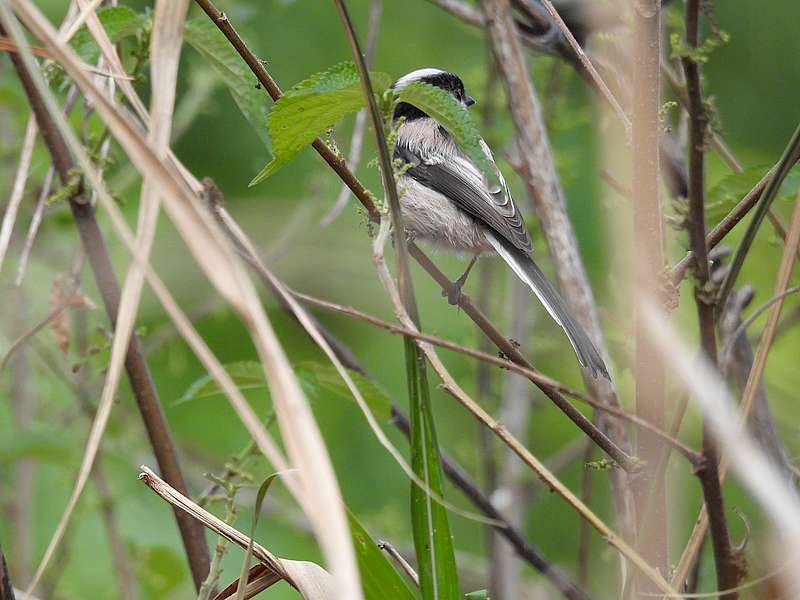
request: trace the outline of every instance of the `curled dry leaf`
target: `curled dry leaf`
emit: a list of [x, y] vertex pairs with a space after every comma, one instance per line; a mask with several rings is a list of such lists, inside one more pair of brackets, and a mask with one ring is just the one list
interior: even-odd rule
[[50, 290], [49, 299], [49, 305], [51, 314], [57, 315], [50, 321], [50, 329], [53, 334], [57, 346], [62, 353], [66, 354], [69, 348], [70, 332], [70, 317], [66, 310], [63, 310], [67, 301], [65, 297], [65, 278], [64, 274], [58, 274], [54, 280]]
[[[245, 597], [249, 598], [279, 581], [284, 580], [297, 590], [305, 600], [333, 600], [338, 597], [336, 593], [336, 582], [330, 573], [315, 563], [283, 559], [273, 554], [257, 543], [253, 542], [252, 553], [262, 564], [262, 570], [255, 567], [250, 570], [248, 587]], [[247, 549], [250, 542], [250, 538], [199, 506], [170, 486], [146, 466], [142, 466], [139, 478], [158, 495], [173, 506], [187, 513], [199, 521], [205, 526], [243, 549]], [[221, 599], [235, 597], [238, 581], [229, 586], [216, 598]]]
[[49, 324], [59, 350], [64, 354], [68, 353], [71, 331], [69, 309], [95, 308], [95, 304], [78, 289], [74, 275], [66, 273], [60, 273], [55, 278], [51, 287], [48, 300], [51, 318]]

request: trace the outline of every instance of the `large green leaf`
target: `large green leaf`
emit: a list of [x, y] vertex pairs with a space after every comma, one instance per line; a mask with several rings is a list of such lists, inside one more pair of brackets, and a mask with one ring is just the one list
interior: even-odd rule
[[417, 476], [427, 486], [425, 491], [412, 482], [411, 491], [411, 505], [412, 527], [419, 572], [420, 586], [425, 600], [458, 600], [460, 596], [454, 552], [446, 508], [432, 498], [428, 490], [439, 496], [443, 496], [443, 477], [426, 372], [426, 363], [414, 341], [406, 339], [406, 368], [410, 399], [412, 468]]
[[[149, 25], [149, 18], [135, 12], [126, 6], [109, 6], [97, 10], [97, 15], [111, 42], [117, 43], [128, 37], [138, 35]], [[93, 64], [98, 60], [99, 50], [92, 35], [84, 24], [76, 33], [70, 43], [72, 47], [85, 62]]]
[[[329, 397], [352, 401], [354, 397], [339, 373], [332, 365], [313, 362], [302, 362], [297, 365], [295, 371], [306, 394], [313, 399], [320, 399]], [[388, 421], [391, 417], [391, 402], [387, 394], [371, 380], [353, 371], [347, 371], [370, 409], [379, 421]]]
[[73, 441], [66, 436], [61, 434], [56, 435], [51, 432], [47, 432], [35, 430], [17, 431], [11, 436], [4, 436], [0, 442], [0, 464], [10, 465], [19, 460], [30, 459], [44, 463], [60, 464], [69, 463], [73, 458]]
[[265, 91], [256, 87], [257, 81], [251, 71], [218, 28], [208, 19], [204, 17], [188, 21], [185, 26], [184, 40], [201, 55], [223, 81], [240, 110], [270, 152], [271, 146], [267, 126], [269, 110], [268, 96]]
[[480, 142], [481, 138], [478, 128], [465, 106], [454, 98], [451, 94], [440, 88], [423, 82], [415, 82], [401, 88], [397, 94], [397, 101], [412, 104], [433, 118], [450, 133], [458, 145], [488, 177], [493, 177], [494, 173]]
[[348, 516], [364, 593], [366, 600], [417, 600], [418, 596], [409, 584], [405, 577], [398, 573], [385, 555], [354, 515], [348, 510]]
[[[274, 157], [256, 176], [250, 183], [251, 186], [261, 182], [287, 163], [298, 153], [341, 119], [344, 115], [360, 110], [365, 104], [356, 67], [352, 62], [343, 62], [314, 75], [298, 84], [284, 94], [275, 104], [270, 112], [267, 122], [273, 148]], [[389, 76], [382, 73], [370, 73], [374, 92], [381, 95], [391, 83]]]
[[[264, 376], [263, 367], [259, 362], [251, 361], [242, 361], [224, 365], [225, 370], [240, 390], [266, 389], [266, 382]], [[210, 374], [206, 374], [192, 383], [186, 391], [174, 404], [177, 405], [192, 400], [223, 394], [222, 390]]]
[[[306, 394], [312, 400], [319, 401], [331, 399], [352, 400], [352, 394], [338, 372], [333, 366], [314, 362], [303, 362], [295, 365], [295, 372]], [[388, 421], [391, 416], [391, 402], [386, 393], [373, 382], [357, 373], [349, 371], [350, 376], [376, 418], [382, 421]], [[224, 365], [225, 369], [233, 381], [240, 390], [268, 390], [262, 365], [255, 361], [243, 361]], [[205, 375], [190, 385], [186, 391], [174, 404], [180, 404], [188, 401], [223, 394], [222, 390], [210, 375]]]

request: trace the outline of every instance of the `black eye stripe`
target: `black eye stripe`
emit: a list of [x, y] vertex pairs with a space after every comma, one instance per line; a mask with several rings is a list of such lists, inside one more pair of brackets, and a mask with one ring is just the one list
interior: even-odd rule
[[440, 73], [422, 78], [420, 81], [440, 88], [450, 93], [459, 99], [463, 100], [466, 96], [464, 84], [456, 75], [446, 72]]

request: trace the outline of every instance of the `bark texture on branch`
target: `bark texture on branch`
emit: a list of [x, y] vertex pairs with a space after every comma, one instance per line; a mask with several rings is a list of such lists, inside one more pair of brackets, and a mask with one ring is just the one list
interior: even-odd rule
[[[566, 211], [564, 194], [558, 178], [539, 101], [528, 72], [523, 51], [512, 16], [510, 2], [506, 0], [484, 0], [482, 4], [487, 32], [499, 73], [503, 82], [516, 132], [520, 161], [520, 174], [523, 179], [541, 225], [555, 269], [558, 286], [566, 301], [607, 363], [609, 362], [594, 298], [580, 256], [573, 228]], [[626, 531], [631, 531], [633, 524], [633, 512], [627, 489], [626, 475], [614, 469], [611, 474], [617, 512]], [[584, 374], [585, 382], [592, 396], [601, 402], [615, 407], [619, 405], [613, 385], [601, 378], [595, 379], [589, 374]], [[628, 453], [630, 446], [623, 427], [600, 412], [596, 416], [597, 425], [605, 434]]]

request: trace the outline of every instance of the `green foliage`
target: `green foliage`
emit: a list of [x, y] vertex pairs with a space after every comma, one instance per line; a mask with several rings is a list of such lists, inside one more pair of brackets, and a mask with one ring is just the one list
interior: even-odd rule
[[[306, 394], [311, 398], [321, 399], [327, 394], [334, 398], [352, 401], [353, 397], [349, 389], [335, 367], [313, 362], [305, 362], [297, 364], [295, 371]], [[385, 422], [391, 418], [391, 401], [385, 392], [377, 386], [375, 382], [353, 371], [347, 371], [364, 398], [365, 402], [378, 420]]]
[[[254, 389], [265, 389], [266, 385], [262, 365], [255, 361], [243, 361], [224, 365], [225, 370], [239, 389], [243, 391]], [[216, 381], [209, 373], [192, 383], [186, 391], [174, 404], [177, 405], [192, 400], [223, 394], [222, 390], [218, 385]]]
[[70, 440], [60, 435], [55, 435], [51, 432], [35, 431], [20, 431], [9, 437], [4, 437], [0, 442], [0, 464], [10, 465], [19, 460], [26, 459], [32, 459], [40, 462], [56, 464], [70, 464], [72, 457], [72, 445]]
[[266, 127], [269, 111], [268, 97], [265, 91], [261, 89], [249, 68], [215, 25], [206, 16], [187, 21], [184, 32], [184, 40], [202, 56], [224, 83], [240, 110], [264, 145], [271, 151], [269, 134]]
[[397, 572], [386, 556], [381, 550], [352, 512], [348, 511], [348, 517], [359, 569], [361, 576], [365, 600], [417, 600], [418, 596], [404, 577]]
[[692, 48], [685, 43], [681, 34], [675, 32], [670, 35], [671, 58], [676, 59], [687, 58], [699, 64], [703, 64], [707, 63], [713, 51], [730, 41], [730, 36], [724, 31], [714, 31], [714, 35], [707, 38], [696, 48]]
[[[149, 16], [137, 13], [125, 6], [109, 6], [97, 10], [97, 15], [111, 42], [116, 44], [128, 37], [136, 36], [148, 29], [151, 23]], [[81, 59], [90, 64], [95, 63], [99, 56], [99, 50], [92, 35], [84, 24], [76, 33], [70, 43]]]
[[[342, 62], [323, 72], [317, 73], [293, 87], [277, 101], [270, 112], [267, 122], [275, 156], [250, 182], [251, 187], [264, 180], [290, 161], [293, 157], [347, 114], [359, 111], [365, 104], [356, 67], [352, 62]], [[379, 95], [390, 85], [391, 81], [388, 75], [381, 73], [370, 73], [374, 92]]]
[[[717, 182], [708, 192], [707, 207], [707, 217], [710, 222], [717, 222], [727, 214], [733, 207], [737, 203], [743, 199], [769, 170], [773, 165], [761, 165], [747, 168], [740, 173], [729, 173]], [[782, 184], [776, 199], [791, 201], [795, 196], [797, 190], [800, 186], [800, 169], [794, 167]]]
[[492, 170], [480, 144], [480, 133], [469, 111], [450, 94], [438, 87], [422, 82], [416, 82], [402, 88], [396, 96], [398, 101], [411, 104], [426, 113], [433, 118], [448, 131], [462, 150], [466, 153], [485, 174], [491, 174]]
[[[352, 400], [352, 394], [334, 366], [311, 362], [303, 362], [295, 365], [295, 372], [305, 392], [310, 399], [317, 400], [332, 398], [347, 400]], [[353, 371], [349, 371], [350, 376], [376, 418], [381, 421], [388, 421], [391, 416], [391, 402], [386, 393], [373, 382]], [[243, 361], [224, 365], [225, 370], [240, 390], [268, 390], [262, 365], [255, 361]], [[184, 394], [175, 403], [176, 405], [189, 401], [224, 394], [212, 376], [206, 374], [191, 384]]]
[[142, 549], [142, 556], [136, 556], [134, 562], [138, 572], [138, 580], [142, 586], [143, 596], [152, 599], [157, 600], [175, 597], [176, 591], [186, 577], [186, 559], [171, 548], [160, 546]]

